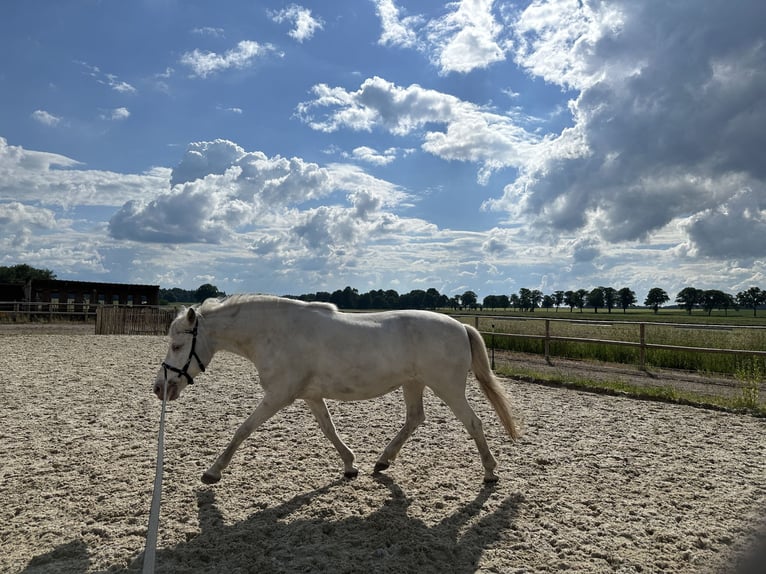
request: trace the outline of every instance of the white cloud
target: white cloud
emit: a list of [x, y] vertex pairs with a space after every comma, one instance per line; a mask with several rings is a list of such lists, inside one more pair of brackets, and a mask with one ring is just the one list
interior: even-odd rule
[[379, 44], [413, 48], [419, 45], [416, 28], [420, 26], [424, 21], [422, 17], [418, 16], [414, 16], [400, 17], [400, 10], [395, 4], [393, 0], [376, 0], [376, 9], [381, 22], [381, 35], [378, 41]]
[[223, 28], [217, 27], [212, 27], [206, 26], [204, 27], [197, 27], [192, 29], [191, 33], [196, 35], [212, 37], [217, 38], [225, 38], [225, 32]]
[[[423, 133], [422, 149], [443, 159], [474, 162], [480, 164], [479, 181], [485, 184], [493, 171], [506, 167], [517, 167], [540, 155], [536, 148], [541, 143], [546, 150], [550, 144], [540, 141], [540, 137], [518, 125], [514, 117], [498, 113], [434, 90], [426, 89], [416, 84], [402, 88], [377, 76], [364, 81], [357, 91], [351, 92], [321, 84], [313, 87], [314, 100], [300, 104], [297, 109], [299, 117], [315, 130], [333, 132], [344, 128], [359, 131], [369, 131], [380, 126], [395, 135], [403, 136], [434, 126], [445, 125], [444, 131], [430, 130]], [[319, 117], [314, 116], [315, 110], [327, 108], [327, 113]]]
[[107, 85], [115, 91], [122, 93], [134, 93], [137, 91], [135, 87], [128, 83], [124, 81], [119, 80], [116, 75], [110, 74], [105, 75]]
[[316, 31], [322, 30], [324, 24], [321, 18], [317, 18], [312, 15], [310, 9], [293, 4], [286, 8], [271, 13], [272, 20], [278, 23], [287, 22], [292, 23], [293, 27], [288, 34], [292, 38], [301, 43], [304, 41], [312, 38]]
[[[748, 229], [751, 245], [766, 244], [762, 212], [766, 194], [766, 169], [760, 153], [766, 146], [766, 102], [761, 96], [766, 90], [766, 44], [757, 22], [766, 17], [766, 7], [760, 2], [742, 2], [735, 6], [722, 1], [708, 2], [703, 12], [695, 2], [613, 2], [608, 5], [537, 0], [520, 14], [515, 24], [519, 47], [515, 60], [532, 75], [576, 92], [569, 105], [574, 125], [548, 137], [536, 156], [521, 159], [518, 177], [505, 187], [504, 197], [487, 204], [507, 211], [513, 219], [559, 235], [562, 231], [593, 232], [608, 242], [646, 241], [673, 222], [691, 221], [678, 229], [687, 232], [692, 252], [723, 258], [754, 252], [734, 229]], [[747, 208], [742, 207], [743, 196], [751, 198]]]
[[210, 176], [209, 180], [204, 179], [178, 186], [149, 202], [137, 201], [128, 201], [109, 221], [109, 233], [113, 238], [160, 243], [185, 243], [189, 242], [210, 243], [219, 243], [229, 235], [232, 229], [250, 217], [251, 208], [238, 200], [230, 198], [225, 189], [226, 181], [222, 176]]
[[137, 92], [136, 88], [127, 82], [120, 80], [116, 75], [102, 72], [100, 68], [83, 61], [74, 61], [85, 69], [85, 75], [92, 77], [97, 83], [108, 86], [111, 89], [117, 92], [125, 94], [131, 94]]
[[36, 202], [42, 205], [74, 206], [95, 205], [113, 206], [121, 204], [130, 199], [138, 199], [154, 195], [167, 186], [167, 170], [154, 169], [144, 174], [121, 174], [113, 172], [81, 169], [81, 164], [73, 159], [57, 154], [27, 150], [19, 146], [8, 145], [6, 140], [0, 136], [0, 201]]
[[505, 60], [510, 44], [508, 39], [503, 38], [504, 28], [495, 18], [492, 0], [463, 0], [446, 5], [451, 10], [441, 17], [428, 20], [419, 15], [400, 17], [400, 9], [392, 0], [376, 0], [376, 8], [381, 24], [381, 35], [378, 41], [381, 45], [416, 49], [424, 53], [443, 75], [453, 72], [466, 73], [476, 69], [485, 68], [497, 62]]
[[376, 165], [387, 165], [393, 162], [397, 156], [397, 152], [396, 148], [389, 148], [381, 152], [379, 152], [373, 148], [366, 146], [361, 146], [352, 150], [351, 157], [357, 160]]
[[125, 120], [130, 117], [130, 111], [125, 107], [121, 107], [110, 110], [101, 115], [102, 119], [117, 121]]
[[257, 58], [265, 57], [276, 52], [275, 48], [270, 44], [260, 44], [254, 41], [245, 40], [239, 42], [236, 47], [227, 51], [223, 54], [218, 54], [214, 52], [204, 52], [198, 49], [182, 54], [180, 63], [192, 69], [193, 75], [203, 78], [215, 73], [229, 69], [242, 69], [251, 66]]
[[54, 212], [48, 209], [23, 204], [19, 202], [0, 203], [0, 228], [3, 232], [0, 244], [7, 242], [11, 248], [17, 248], [27, 246], [34, 230], [54, 229], [57, 225]]
[[31, 115], [32, 119], [44, 125], [53, 127], [57, 125], [61, 122], [62, 118], [54, 115], [44, 110], [35, 110]]
[[430, 44], [436, 48], [434, 57], [442, 73], [457, 72], [466, 73], [478, 68], [484, 68], [505, 59], [506, 47], [500, 37], [504, 27], [496, 21], [492, 12], [493, 0], [462, 0], [456, 7], [457, 9], [441, 18], [430, 22], [427, 27], [427, 35]]

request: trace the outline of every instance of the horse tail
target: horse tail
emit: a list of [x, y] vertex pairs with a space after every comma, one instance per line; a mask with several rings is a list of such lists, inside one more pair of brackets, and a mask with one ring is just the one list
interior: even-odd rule
[[470, 325], [464, 325], [467, 332], [470, 344], [472, 360], [471, 368], [480, 385], [481, 389], [493, 407], [511, 439], [516, 441], [521, 435], [512, 412], [512, 404], [500, 383], [496, 379], [490, 365], [485, 343], [480, 333]]

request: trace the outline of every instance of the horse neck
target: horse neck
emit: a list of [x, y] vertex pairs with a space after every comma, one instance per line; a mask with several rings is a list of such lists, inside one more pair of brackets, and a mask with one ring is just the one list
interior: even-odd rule
[[253, 353], [257, 347], [257, 339], [262, 330], [257, 328], [264, 324], [264, 313], [268, 309], [260, 309], [261, 305], [248, 304], [228, 306], [223, 305], [217, 308], [207, 311], [204, 316], [204, 323], [208, 336], [209, 344], [213, 353], [220, 351], [228, 351], [252, 360], [254, 359]]

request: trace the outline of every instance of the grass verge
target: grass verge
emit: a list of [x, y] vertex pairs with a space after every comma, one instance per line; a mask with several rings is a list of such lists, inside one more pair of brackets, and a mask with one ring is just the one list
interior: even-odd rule
[[543, 373], [528, 369], [521, 369], [502, 365], [495, 371], [498, 375], [539, 384], [615, 396], [623, 396], [641, 400], [649, 400], [736, 413], [743, 413], [766, 418], [766, 405], [759, 402], [757, 394], [753, 397], [752, 386], [744, 384], [740, 395], [730, 397], [702, 394], [682, 390], [669, 386], [650, 386], [636, 385], [622, 381], [596, 380], [567, 375], [567, 376]]

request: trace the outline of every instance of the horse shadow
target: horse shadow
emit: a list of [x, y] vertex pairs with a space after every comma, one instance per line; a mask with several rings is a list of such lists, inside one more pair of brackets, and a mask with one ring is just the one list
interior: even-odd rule
[[[482, 511], [494, 491], [493, 486], [484, 486], [473, 500], [432, 526], [407, 514], [411, 501], [391, 478], [383, 475], [375, 480], [389, 490], [389, 497], [371, 514], [333, 518], [332, 509], [322, 504], [312, 509], [311, 502], [318, 497], [342, 490], [343, 481], [335, 481], [315, 490], [298, 495], [280, 505], [257, 512], [240, 522], [227, 526], [216, 503], [214, 490], [203, 488], [197, 491], [198, 517], [201, 532], [192, 539], [172, 547], [158, 550], [156, 556], [156, 572], [188, 573], [217, 572], [237, 573], [244, 572], [367, 572], [474, 573], [486, 549], [499, 541], [502, 535], [515, 521], [521, 502], [518, 496], [508, 496], [492, 512]], [[142, 571], [143, 552], [125, 568], [109, 568], [106, 572], [113, 574]], [[46, 563], [45, 557], [38, 557], [37, 564]], [[300, 509], [301, 517], [293, 516]]]

